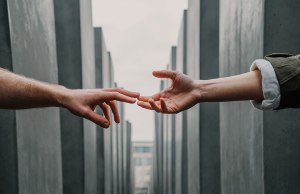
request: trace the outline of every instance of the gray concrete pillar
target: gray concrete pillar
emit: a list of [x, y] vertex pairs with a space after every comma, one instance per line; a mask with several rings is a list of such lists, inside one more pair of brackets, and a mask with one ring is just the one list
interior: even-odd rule
[[153, 155], [153, 192], [159, 194], [159, 169], [159, 138], [159, 116], [155, 111], [154, 113], [154, 127], [155, 125], [154, 132], [154, 138]]
[[[169, 139], [168, 137], [169, 143], [168, 141], [169, 145], [169, 192], [170, 194], [174, 194], [175, 193], [176, 183], [176, 116], [174, 115], [169, 115], [169, 123], [170, 125], [168, 131], [169, 129]], [[170, 62], [169, 70], [176, 71], [176, 67], [177, 49], [176, 47], [172, 47], [171, 51]], [[169, 81], [169, 84], [171, 84], [171, 81]]]
[[[16, 113], [17, 139], [18, 161], [18, 177], [19, 193], [43, 193], [47, 194], [53, 193], [62, 194], [62, 178], [60, 120], [59, 108], [48, 108], [46, 109], [41, 109], [18, 111]], [[28, 0], [23, 1], [11, 0], [8, 5], [10, 24], [11, 43], [13, 66], [14, 72], [33, 78], [47, 82], [54, 83], [58, 83], [55, 35], [55, 30], [53, 4], [51, 0], [42, 1]]]
[[[240, 102], [238, 103], [222, 103], [220, 108], [221, 134], [221, 184], [223, 193], [295, 193], [299, 192], [300, 188], [299, 182], [300, 178], [299, 171], [299, 158], [297, 153], [299, 153], [299, 110], [269, 111], [263, 112], [256, 110], [247, 102]], [[224, 1], [222, 0], [220, 5], [221, 9], [220, 16], [220, 70], [221, 76], [225, 76], [247, 72], [252, 61], [269, 53], [278, 52], [290, 52], [295, 54], [299, 52], [299, 36], [300, 30], [299, 26], [300, 18], [298, 12], [300, 5], [299, 1], [291, 1], [287, 2], [282, 0], [268, 1], [256, 0], [251, 2], [238, 0]]]
[[[97, 165], [98, 175], [97, 173], [98, 179], [97, 178], [98, 186], [98, 193], [102, 193], [109, 194], [111, 193], [112, 175], [111, 170], [112, 172], [111, 164], [112, 160], [111, 159], [111, 128], [107, 129], [103, 129], [99, 126], [97, 126]], [[98, 26], [95, 30], [95, 61], [96, 67], [95, 71], [96, 75], [96, 88], [111, 88], [111, 83], [110, 62], [109, 55], [107, 51], [104, 36], [103, 29]]]
[[123, 194], [123, 150], [123, 145], [124, 127], [123, 120], [125, 116], [124, 111], [124, 104], [120, 102], [118, 102], [119, 112], [121, 120], [121, 124], [120, 122], [117, 126], [118, 134], [117, 144], [118, 142], [118, 194]]
[[[110, 159], [110, 138], [106, 138], [106, 133], [110, 133], [109, 129], [104, 129], [99, 126], [97, 126], [97, 171], [97, 193], [99, 194], [106, 193], [110, 193], [111, 175], [109, 171], [111, 162]], [[95, 37], [95, 61], [96, 67], [95, 71], [96, 75], [96, 88], [110, 88], [109, 83], [110, 75], [107, 71], [109, 68], [109, 61], [102, 28], [98, 27], [94, 29]], [[99, 110], [98, 114], [102, 114], [102, 111]]]
[[[56, 27], [56, 36], [57, 56], [59, 84], [74, 89], [79, 89], [83, 87], [82, 82], [82, 62], [81, 37], [81, 24], [80, 5], [79, 1], [75, 1], [65, 0], [67, 1], [54, 0], [55, 25]], [[83, 119], [74, 115], [65, 109], [61, 109], [60, 112], [61, 129], [62, 151], [63, 184], [63, 189], [65, 194], [84, 194], [84, 158]]]
[[[5, 193], [18, 194], [18, 166], [17, 155], [16, 118], [16, 112], [9, 110], [0, 110], [0, 172], [1, 176], [0, 187], [0, 193]], [[0, 50], [0, 67], [11, 71], [13, 70], [12, 57], [12, 50], [10, 40], [9, 19], [7, 5], [7, 1], [0, 1], [0, 43], [1, 41]]]
[[133, 169], [132, 158], [132, 127], [131, 123], [127, 121], [126, 124], [126, 139], [127, 143], [126, 150], [126, 170], [126, 184], [125, 182], [126, 188], [126, 194], [130, 194], [133, 193], [132, 187], [134, 180], [132, 169]]
[[[176, 144], [176, 186], [174, 194], [181, 194], [188, 193], [188, 178], [187, 169], [188, 161], [187, 152], [188, 154], [187, 147], [187, 111], [175, 115], [176, 121], [176, 130], [175, 134]], [[186, 9], [183, 14], [178, 40], [177, 50], [176, 55], [176, 71], [178, 71], [187, 74], [187, 11]]]
[[[84, 89], [91, 88], [95, 88], [96, 84], [95, 79], [95, 59], [94, 36], [94, 32], [92, 22], [92, 15], [91, 0], [80, 0], [80, 15], [81, 43], [82, 71], [82, 84]], [[96, 152], [97, 148], [96, 137], [96, 125], [88, 120], [84, 119], [83, 125], [84, 129], [84, 156], [85, 178], [84, 177], [85, 184], [85, 194], [93, 193], [93, 194], [97, 192], [97, 161]]]
[[[199, 106], [196, 106], [188, 111], [188, 141], [190, 146], [188, 150], [189, 154], [189, 178], [189, 193], [220, 193], [220, 159], [219, 136], [219, 105], [216, 103], [204, 103]], [[187, 73], [195, 79], [209, 79], [219, 77], [219, 66], [218, 62], [219, 48], [219, 0], [189, 0], [188, 23], [188, 44]]]
[[[164, 121], [163, 117], [164, 117], [162, 114], [154, 113], [155, 123], [155, 148], [156, 157], [154, 163], [155, 167], [155, 171], [156, 170], [154, 174], [157, 178], [157, 185], [155, 186], [158, 194], [163, 194], [164, 192], [164, 138], [165, 134], [163, 128], [164, 130]], [[161, 80], [160, 85], [160, 89], [161, 91], [164, 87], [164, 82], [165, 81]]]
[[[188, 193], [193, 194], [200, 193], [200, 120], [200, 110], [199, 105], [197, 105], [187, 111], [187, 120], [188, 152]], [[199, 29], [200, 1], [198, 0], [189, 0], [188, 22], [187, 23], [188, 28], [187, 33], [187, 74], [194, 79], [200, 79], [200, 45], [200, 27]]]

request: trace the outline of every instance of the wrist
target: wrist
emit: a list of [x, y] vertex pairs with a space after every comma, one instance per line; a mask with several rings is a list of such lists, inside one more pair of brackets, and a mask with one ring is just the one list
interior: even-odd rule
[[196, 96], [198, 103], [205, 102], [209, 102], [211, 100], [210, 97], [210, 92], [212, 83], [209, 82], [209, 80], [195, 80], [194, 83], [194, 85]]
[[53, 97], [53, 101], [55, 105], [55, 106], [65, 108], [67, 107], [67, 102], [69, 101], [70, 97], [69, 98], [70, 94], [69, 96], [70, 92], [70, 89], [67, 88], [63, 86], [59, 85], [58, 85], [54, 87]]

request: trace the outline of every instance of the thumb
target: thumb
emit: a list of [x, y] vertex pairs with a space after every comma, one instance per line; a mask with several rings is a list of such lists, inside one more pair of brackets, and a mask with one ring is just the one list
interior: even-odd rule
[[177, 72], [175, 71], [162, 70], [158, 71], [153, 71], [152, 75], [153, 73], [153, 77], [154, 76], [158, 78], [168, 78], [174, 80], [177, 74]]

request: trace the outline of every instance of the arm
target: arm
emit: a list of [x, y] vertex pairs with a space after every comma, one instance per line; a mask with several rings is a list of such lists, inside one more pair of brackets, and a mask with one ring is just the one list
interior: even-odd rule
[[[120, 120], [115, 100], [130, 103], [135, 103], [135, 98], [139, 97], [138, 93], [126, 91], [122, 89], [104, 89], [82, 90], [72, 90], [61, 86], [42, 82], [27, 78], [10, 72], [0, 68], [0, 108], [5, 109], [23, 109], [43, 107], [61, 107], [69, 109], [72, 113], [90, 120], [99, 125], [106, 128], [110, 125], [109, 108], [111, 108], [116, 122], [120, 122]], [[104, 113], [105, 117], [94, 112], [96, 106], [100, 106]]]
[[157, 111], [157, 112], [170, 113], [177, 113], [190, 108], [196, 104], [202, 102], [216, 102], [250, 100], [261, 101], [263, 100], [262, 81], [261, 75], [259, 70], [251, 71], [251, 72], [235, 76], [208, 80], [193, 80], [189, 77], [180, 73], [172, 71], [153, 71], [153, 76], [160, 78], [168, 78], [172, 80], [172, 85], [168, 88], [150, 97], [140, 97], [139, 100], [138, 105], [144, 108]]

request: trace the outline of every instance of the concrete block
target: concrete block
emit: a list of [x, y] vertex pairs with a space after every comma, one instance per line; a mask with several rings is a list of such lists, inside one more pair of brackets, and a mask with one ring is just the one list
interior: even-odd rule
[[[112, 184], [111, 180], [112, 176], [111, 161], [111, 129], [103, 129], [99, 126], [97, 126], [97, 166], [98, 172], [97, 177], [98, 186], [97, 193], [111, 193]], [[95, 71], [96, 83], [96, 88], [111, 88], [110, 78], [111, 77], [110, 72], [110, 62], [108, 53], [106, 47], [103, 29], [99, 27], [94, 29], [95, 39], [95, 61], [96, 67]]]
[[123, 150], [123, 144], [124, 128], [124, 124], [122, 124], [123, 120], [125, 116], [124, 111], [124, 104], [123, 104], [120, 102], [118, 102], [119, 111], [120, 117], [122, 121], [122, 122], [117, 125], [118, 135], [117, 144], [118, 142], [118, 194], [122, 194], [123, 192]]
[[[223, 193], [296, 193], [300, 191], [298, 170], [299, 158], [294, 154], [299, 152], [299, 133], [298, 126], [299, 110], [288, 110], [276, 112], [271, 111], [265, 112], [254, 110], [248, 102], [241, 102], [239, 103], [221, 103], [221, 165], [222, 175], [221, 184]], [[220, 24], [220, 68], [221, 76], [229, 75], [247, 72], [252, 61], [269, 53], [276, 52], [285, 52], [298, 53], [299, 49], [299, 36], [300, 29], [298, 25], [300, 19], [297, 13], [300, 5], [298, 1], [292, 1], [288, 2], [280, 0], [266, 2], [259, 0], [249, 2], [242, 1], [221, 1]], [[289, 26], [289, 31], [284, 30]]]
[[[219, 77], [219, 0], [189, 0], [188, 45], [188, 73], [195, 79], [202, 79], [204, 80]], [[200, 103], [200, 113], [197, 107], [193, 108], [191, 114], [191, 120], [189, 120], [188, 125], [195, 126], [195, 128], [189, 128], [192, 135], [191, 138], [199, 134], [193, 134], [195, 130], [200, 132], [199, 136], [192, 141], [197, 141], [200, 146], [199, 152], [200, 160], [197, 169], [200, 168], [200, 193], [220, 193], [220, 150], [219, 115], [219, 103]], [[192, 181], [195, 183], [190, 183], [192, 187], [190, 192], [196, 193], [199, 188], [195, 187], [199, 183]], [[196, 114], [192, 113], [193, 111], [197, 111], [197, 117], [195, 117]], [[198, 181], [199, 176], [195, 172]], [[190, 159], [194, 161], [196, 159], [192, 158]], [[195, 151], [191, 151], [192, 154]], [[192, 166], [190, 169], [194, 169]]]
[[[187, 125], [188, 147], [188, 178], [189, 176], [188, 185], [188, 193], [193, 194], [200, 193], [200, 120], [200, 110], [199, 105], [197, 105], [187, 111]], [[187, 39], [187, 74], [194, 79], [200, 79], [200, 55], [199, 57], [200, 49], [200, 30], [199, 26], [200, 10], [200, 0], [189, 0], [188, 22]]]
[[[9, 110], [0, 110], [0, 172], [1, 176], [0, 187], [0, 193], [5, 193], [18, 194], [18, 176], [17, 149], [16, 126], [16, 112]], [[7, 6], [7, 1], [0, 1], [0, 39], [1, 43], [0, 50], [0, 67], [8, 70], [12, 71], [12, 58], [9, 29], [9, 20]]]
[[[181, 194], [188, 193], [188, 188], [187, 159], [188, 161], [187, 155], [188, 151], [187, 150], [187, 112], [185, 111], [175, 115], [176, 121], [176, 131], [175, 135], [176, 143], [176, 186], [174, 194]], [[178, 71], [187, 74], [187, 11], [186, 9], [183, 14], [178, 40], [177, 50], [176, 55], [176, 71]]]
[[[169, 115], [169, 136], [168, 140], [169, 148], [169, 174], [169, 186], [168, 184], [170, 194], [174, 194], [175, 193], [176, 183], [176, 133], [176, 116], [174, 115]], [[176, 66], [177, 48], [172, 46], [170, 60], [169, 70], [176, 71]], [[169, 81], [169, 84], [171, 84], [171, 81]]]
[[[60, 84], [69, 88], [77, 89], [83, 87], [82, 82], [82, 60], [81, 39], [80, 8], [79, 1], [64, 1], [54, 0], [54, 8], [56, 32], [57, 57], [59, 84]], [[65, 194], [84, 194], [84, 162], [83, 119], [74, 115], [65, 109], [61, 109], [60, 113], [61, 131], [62, 149], [63, 186], [63, 190]]]
[[[110, 187], [111, 173], [109, 172], [110, 166], [108, 166], [110, 163], [110, 138], [106, 139], [105, 137], [105, 133], [109, 133], [108, 130], [104, 129], [98, 125], [97, 128], [97, 172], [98, 170], [97, 177], [97, 193], [101, 194], [106, 192], [109, 193], [110, 191]], [[109, 87], [108, 81], [109, 77], [109, 73], [104, 71], [109, 68], [109, 62], [104, 37], [102, 28], [98, 27], [94, 28], [95, 40], [95, 63], [96, 67], [95, 71], [96, 75], [96, 88], [105, 88]], [[100, 110], [97, 112], [100, 114], [104, 113]]]
[[[95, 88], [96, 84], [95, 79], [95, 59], [94, 36], [94, 32], [92, 22], [91, 0], [80, 0], [80, 14], [81, 42], [82, 64], [82, 84], [84, 89], [91, 88]], [[84, 128], [84, 141], [85, 179], [85, 194], [92, 193], [97, 193], [97, 159], [96, 155], [97, 151], [96, 134], [96, 125], [88, 120], [84, 120], [83, 124]]]
[[[61, 153], [60, 118], [59, 109], [55, 108], [49, 108], [47, 109], [41, 109], [17, 111], [16, 115], [17, 135], [18, 165], [18, 177], [19, 193], [43, 193], [47, 194], [53, 193], [62, 194], [62, 174]], [[31, 0], [19, 1], [13, 0], [8, 2], [8, 8], [9, 12], [12, 56], [14, 72], [36, 79], [52, 83], [58, 83], [57, 66], [54, 17], [53, 4], [52, 0], [40, 1]]]
[[126, 184], [126, 189], [125, 194], [129, 194], [133, 193], [132, 187], [133, 181], [134, 183], [133, 175], [134, 174], [132, 171], [133, 167], [132, 160], [132, 140], [131, 136], [132, 132], [132, 127], [131, 123], [127, 121], [126, 124], [126, 139], [127, 143], [126, 150], [126, 170], [126, 181], [125, 186]]
[[[300, 110], [286, 110], [282, 111], [276, 112], [275, 111], [263, 113], [263, 147], [264, 169], [264, 185], [265, 193], [296, 193], [300, 191], [300, 187], [299, 183], [300, 179], [299, 168], [300, 159], [298, 156], [300, 149], [299, 141], [300, 135], [299, 127], [300, 123], [299, 118], [300, 114]], [[286, 52], [294, 54], [299, 54], [300, 46], [300, 37], [299, 39], [300, 29], [299, 25], [300, 19], [299, 14], [297, 13], [300, 8], [300, 2], [295, 0], [287, 2], [282, 0], [277, 0], [270, 2], [265, 0], [264, 11], [264, 20], [263, 55], [276, 52]]]
[[[263, 153], [263, 113], [253, 108], [249, 102], [233, 102], [231, 103], [221, 103], [220, 108], [220, 131], [221, 153], [221, 183], [222, 193], [229, 193], [233, 194], [238, 193], [264, 193]], [[263, 17], [264, 13], [263, 8], [264, 4], [263, 1], [258, 0], [250, 2], [231, 1], [231, 2], [220, 0], [220, 77], [243, 73], [249, 71], [249, 67], [253, 60], [257, 58], [262, 58], [263, 54]], [[251, 24], [251, 30], [247, 27]]]

